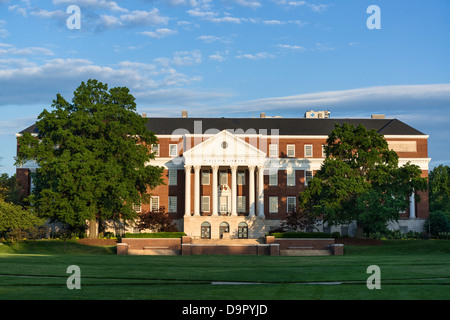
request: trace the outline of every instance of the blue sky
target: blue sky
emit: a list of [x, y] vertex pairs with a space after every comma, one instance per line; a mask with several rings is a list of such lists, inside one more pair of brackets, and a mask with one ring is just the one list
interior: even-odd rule
[[[38, 115], [45, 108], [50, 110], [52, 101], [59, 92], [69, 101], [79, 83], [93, 77], [112, 86], [127, 86], [136, 98], [139, 113], [145, 113], [149, 116], [180, 116], [182, 110], [188, 110], [190, 116], [221, 117], [252, 117], [264, 112], [269, 116], [302, 117], [306, 110], [330, 110], [332, 117], [368, 117], [375, 113], [384, 113], [389, 118], [397, 118], [429, 135], [429, 155], [432, 159], [431, 166], [450, 163], [449, 139], [450, 109], [450, 1], [386, 0], [314, 0], [300, 1], [278, 0], [139, 0], [132, 1], [86, 0], [22, 1], [0, 0], [0, 173], [14, 174], [15, 134], [34, 123]], [[78, 5], [81, 13], [81, 28], [70, 30], [66, 23], [71, 14], [66, 12], [69, 5]], [[369, 29], [365, 23], [371, 14], [366, 11], [371, 4], [380, 7], [381, 29]]]

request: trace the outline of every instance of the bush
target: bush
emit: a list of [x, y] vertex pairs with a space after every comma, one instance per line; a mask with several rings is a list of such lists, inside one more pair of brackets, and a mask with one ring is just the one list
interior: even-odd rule
[[440, 233], [450, 232], [450, 225], [447, 217], [443, 211], [439, 210], [431, 213], [429, 219], [425, 222], [424, 229], [425, 232], [429, 232], [432, 236], [436, 237]]
[[331, 237], [335, 239], [339, 239], [341, 237], [340, 232], [336, 231], [337, 232], [333, 232], [331, 235]]
[[182, 238], [180, 237], [187, 235], [183, 232], [157, 232], [153, 233], [127, 233], [122, 237], [125, 238]]
[[276, 238], [330, 238], [330, 234], [321, 232], [285, 232], [281, 233], [272, 233], [271, 235], [275, 237]]

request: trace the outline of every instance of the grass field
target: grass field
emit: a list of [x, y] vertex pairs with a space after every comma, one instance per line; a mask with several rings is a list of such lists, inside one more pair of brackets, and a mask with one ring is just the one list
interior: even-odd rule
[[[75, 300], [79, 299], [88, 300], [156, 299], [169, 300], [291, 300], [331, 300], [360, 299], [365, 300], [384, 299], [450, 300], [450, 240], [384, 241], [383, 246], [363, 247], [346, 246], [344, 256], [292, 257], [248, 256], [117, 256], [113, 247], [99, 247], [85, 246], [71, 241], [41, 240], [36, 242], [22, 242], [18, 249], [15, 244], [0, 245], [0, 300]], [[81, 271], [81, 290], [69, 290], [65, 283], [71, 274], [65, 273], [69, 265], [78, 265]], [[366, 272], [369, 265], [378, 265], [381, 271], [381, 290], [368, 290], [366, 280], [371, 275]]]

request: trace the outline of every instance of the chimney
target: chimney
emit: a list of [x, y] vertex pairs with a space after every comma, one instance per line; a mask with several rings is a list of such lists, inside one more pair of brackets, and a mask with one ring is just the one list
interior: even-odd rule
[[260, 118], [265, 118], [266, 116], [264, 112], [261, 112], [260, 114]]
[[188, 116], [188, 112], [185, 110], [183, 110], [182, 113], [182, 118], [187, 118]]
[[385, 115], [383, 114], [372, 114], [371, 117], [371, 119], [385, 119]]

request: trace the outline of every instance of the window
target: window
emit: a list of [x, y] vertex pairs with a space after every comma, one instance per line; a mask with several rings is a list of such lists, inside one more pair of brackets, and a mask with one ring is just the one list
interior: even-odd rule
[[325, 158], [326, 158], [325, 145], [322, 145], [322, 157]]
[[238, 226], [238, 238], [241, 239], [247, 239], [248, 237], [248, 225], [244, 222], [240, 222]]
[[287, 197], [287, 211], [288, 213], [295, 212], [296, 206], [296, 198], [294, 197]]
[[237, 199], [237, 212], [242, 213], [246, 212], [246, 197], [244, 196], [238, 196]]
[[176, 157], [178, 155], [177, 152], [177, 145], [175, 144], [170, 144], [169, 147], [169, 157]]
[[277, 147], [279, 147], [275, 144], [270, 144], [269, 147], [269, 157], [278, 157], [278, 152]]
[[211, 227], [210, 223], [207, 222], [203, 222], [201, 225], [201, 238], [204, 239], [210, 239], [211, 237]]
[[173, 186], [177, 185], [177, 170], [175, 169], [170, 169], [168, 170], [169, 182], [169, 186]]
[[203, 171], [202, 170], [202, 174], [201, 181], [202, 185], [209, 185], [210, 183], [210, 172], [207, 170]]
[[152, 152], [153, 152], [155, 156], [159, 156], [159, 144], [153, 144], [152, 147]]
[[305, 153], [305, 157], [312, 157], [313, 155], [313, 146], [311, 145], [305, 145], [304, 148], [305, 148], [304, 153]]
[[210, 197], [208, 196], [202, 196], [201, 199], [201, 212], [210, 212]]
[[295, 157], [295, 145], [287, 145], [287, 156], [290, 157]]
[[140, 204], [133, 204], [133, 210], [137, 212], [141, 212], [141, 208], [142, 209]]
[[159, 197], [157, 196], [152, 196], [151, 199], [151, 211], [154, 212], [159, 210]]
[[269, 213], [278, 213], [278, 197], [274, 197], [273, 196], [269, 197]]
[[220, 184], [223, 185], [227, 185], [228, 183], [228, 175], [227, 171], [220, 171]]
[[287, 172], [287, 185], [290, 186], [295, 186], [295, 170], [291, 169], [288, 169]]
[[307, 186], [309, 182], [312, 178], [313, 176], [313, 172], [311, 171], [305, 171], [305, 186]]
[[278, 171], [274, 171], [276, 172], [270, 174], [269, 177], [269, 186], [277, 186], [278, 184]]
[[237, 184], [240, 185], [245, 185], [245, 171], [238, 171], [237, 174]]
[[168, 212], [171, 213], [176, 213], [177, 211], [177, 196], [169, 196], [168, 199]]

